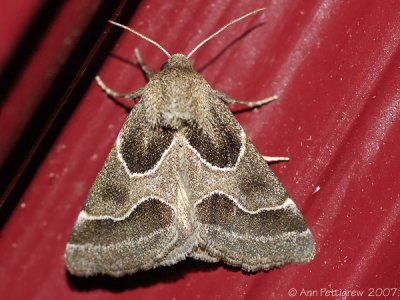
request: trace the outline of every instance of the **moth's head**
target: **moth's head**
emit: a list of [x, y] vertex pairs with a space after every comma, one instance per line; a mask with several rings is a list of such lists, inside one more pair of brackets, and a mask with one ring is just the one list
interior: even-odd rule
[[186, 55], [182, 54], [175, 54], [171, 56], [168, 59], [167, 63], [164, 64], [161, 69], [164, 70], [175, 68], [186, 69], [192, 70], [193, 68], [193, 62], [188, 59]]

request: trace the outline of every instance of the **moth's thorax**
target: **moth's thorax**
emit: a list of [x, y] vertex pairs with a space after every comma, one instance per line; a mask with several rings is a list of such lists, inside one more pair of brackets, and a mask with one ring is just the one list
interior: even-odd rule
[[160, 72], [152, 77], [145, 89], [142, 100], [146, 108], [147, 119], [152, 125], [156, 127], [160, 126], [175, 129], [180, 129], [185, 126], [191, 126], [195, 125], [201, 127], [208, 110], [207, 104], [205, 103], [211, 88], [201, 75], [193, 69], [193, 63], [186, 58], [183, 54], [177, 54], [170, 57]]

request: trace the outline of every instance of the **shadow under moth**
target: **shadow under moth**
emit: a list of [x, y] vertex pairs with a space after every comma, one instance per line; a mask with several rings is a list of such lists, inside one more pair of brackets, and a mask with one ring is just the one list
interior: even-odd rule
[[257, 9], [231, 22], [203, 41], [187, 55], [179, 54], [171, 55], [157, 43], [132, 29], [112, 21], [111, 23], [128, 30], [160, 48], [169, 58], [159, 73], [152, 72], [143, 64], [139, 52], [135, 51], [139, 63], [149, 81], [146, 86], [128, 94], [119, 93], [110, 89], [97, 77], [97, 81], [107, 95], [132, 99], [141, 97], [128, 116], [106, 161], [95, 181], [74, 226], [65, 254], [67, 268], [71, 274], [79, 276], [102, 274], [121, 276], [142, 270], [171, 265], [188, 257], [210, 262], [222, 261], [250, 272], [269, 269], [291, 262], [303, 263], [312, 259], [315, 252], [315, 244], [311, 233], [298, 209], [267, 164], [272, 158], [266, 158], [259, 154], [225, 103], [242, 104], [252, 107], [266, 104], [277, 97], [254, 102], [239, 101], [211, 88], [204, 78], [194, 70], [190, 57], [198, 48], [229, 26], [264, 9]]

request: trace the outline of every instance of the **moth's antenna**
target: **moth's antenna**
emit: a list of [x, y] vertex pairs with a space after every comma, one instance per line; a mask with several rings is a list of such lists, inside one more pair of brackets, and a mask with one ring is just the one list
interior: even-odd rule
[[151, 43], [161, 50], [162, 52], [166, 54], [168, 58], [171, 56], [168, 51], [167, 51], [160, 45], [156, 42], [140, 33], [124, 25], [111, 20], [108, 20], [108, 22], [116, 26], [120, 27], [129, 31], [134, 34]]
[[190, 58], [193, 54], [195, 52], [202, 46], [207, 42], [213, 38], [224, 30], [228, 27], [238, 22], [247, 17], [257, 13], [261, 11], [267, 9], [265, 8], [261, 8], [250, 12], [245, 15], [244, 15], [239, 18], [232, 21], [221, 28], [213, 34], [204, 40], [195, 47], [187, 56], [187, 58]]

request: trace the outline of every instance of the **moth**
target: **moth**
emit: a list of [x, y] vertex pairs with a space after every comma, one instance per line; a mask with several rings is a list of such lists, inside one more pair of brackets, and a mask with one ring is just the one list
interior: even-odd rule
[[255, 148], [226, 104], [243, 104], [252, 107], [263, 105], [277, 98], [273, 97], [254, 102], [235, 100], [211, 87], [201, 75], [194, 70], [193, 64], [189, 59], [196, 50], [229, 26], [264, 9], [258, 9], [234, 20], [203, 41], [187, 55], [179, 54], [171, 55], [157, 43], [132, 29], [118, 23], [110, 22], [140, 36], [160, 48], [169, 59], [158, 74], [150, 70], [144, 64], [137, 50], [136, 55], [139, 63], [149, 81], [146, 86], [128, 94], [117, 93], [106, 86], [98, 76], [97, 81], [107, 95], [132, 99], [141, 97], [128, 116], [106, 161], [95, 181], [74, 226], [65, 254], [67, 268], [71, 274], [79, 276], [102, 274], [121, 276], [143, 270], [174, 264], [188, 257], [209, 262], [221, 261], [249, 272], [271, 269], [289, 262], [303, 263], [311, 260], [315, 252], [314, 239], [299, 210], [267, 164], [272, 158], [265, 159]]

